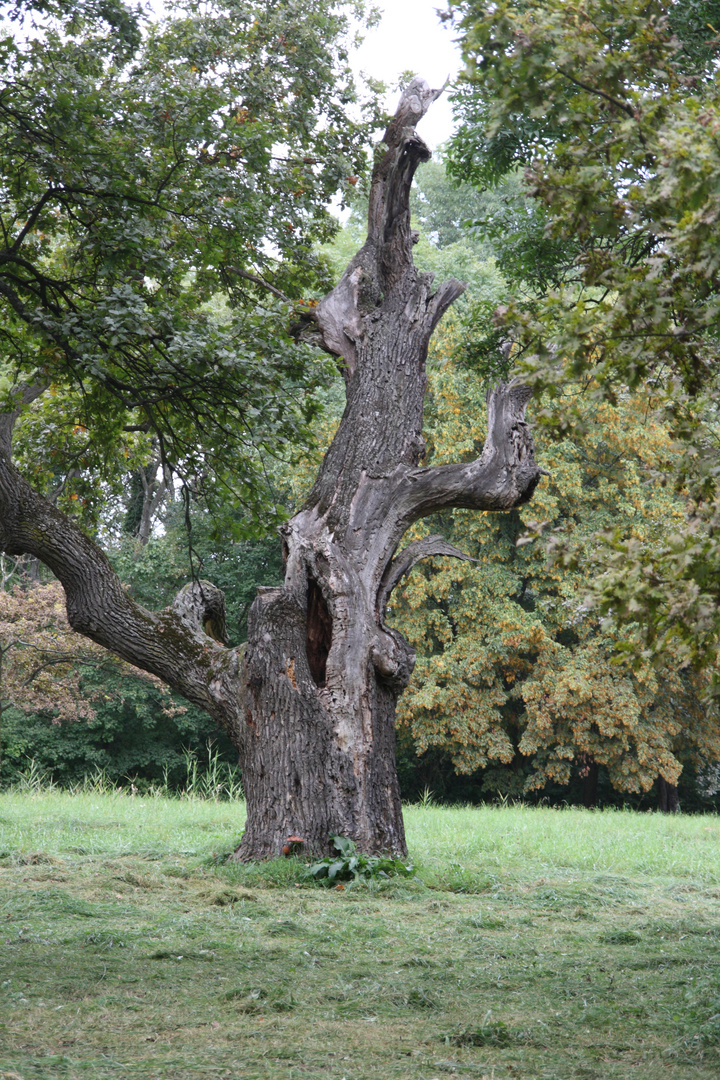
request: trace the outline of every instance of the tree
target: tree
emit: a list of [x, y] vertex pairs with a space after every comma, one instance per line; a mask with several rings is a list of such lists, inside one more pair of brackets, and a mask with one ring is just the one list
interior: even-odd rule
[[667, 536], [666, 545], [649, 550], [634, 542], [606, 538], [608, 571], [598, 582], [598, 599], [617, 621], [642, 624], [645, 650], [679, 656], [682, 663], [705, 666], [716, 677], [717, 637], [720, 621], [717, 531], [717, 395], [720, 294], [717, 221], [720, 195], [717, 133], [720, 117], [717, 73], [719, 9], [716, 0], [678, 0], [674, 2], [525, 0], [489, 5], [473, 0], [458, 0], [450, 5], [458, 17], [470, 74], [460, 103], [463, 129], [452, 150], [454, 175], [488, 185], [511, 169], [523, 169], [530, 217], [540, 224], [547, 244], [542, 261], [545, 285], [531, 297], [517, 297], [496, 314], [498, 325], [517, 341], [523, 377], [538, 390], [546, 386], [558, 395], [559, 407], [545, 406], [544, 417], [562, 432], [581, 421], [581, 410], [570, 409], [561, 389], [567, 380], [587, 380], [594, 398], [610, 400], [649, 381], [660, 390], [673, 433], [685, 450], [665, 479], [686, 500], [687, 526]]
[[[542, 459], [547, 470], [529, 506], [500, 515], [478, 517], [459, 510], [442, 515], [442, 530], [449, 540], [476, 558], [476, 564], [439, 563], [418, 572], [395, 593], [392, 622], [418, 650], [417, 667], [399, 709], [399, 722], [407, 727], [419, 752], [442, 751], [459, 773], [480, 775], [484, 792], [516, 796], [581, 780], [585, 804], [595, 803], [599, 766], [603, 767], [614, 789], [626, 793], [646, 792], [656, 783], [664, 794], [673, 794], [683, 765], [699, 767], [720, 759], [720, 728], [716, 706], [702, 701], [707, 678], [682, 668], [680, 655], [668, 655], [662, 664], [631, 662], [618, 629], [605, 625], [586, 598], [598, 564], [596, 535], [607, 529], [650, 550], [659, 548], [684, 519], [684, 505], [671, 490], [657, 485], [654, 478], [679, 452], [653, 406], [653, 392], [647, 389], [617, 402], [585, 405], [584, 432], [558, 440], [541, 439]], [[430, 460], [438, 465], [461, 452], [471, 456], [484, 435], [476, 377], [449, 361], [453, 343], [444, 332], [431, 369], [427, 429]], [[568, 565], [561, 556], [548, 561], [544, 543], [528, 542], [539, 534], [536, 517], [544, 519], [543, 536], [572, 535], [575, 558]]]
[[60, 719], [92, 718], [92, 707], [79, 691], [80, 665], [99, 663], [108, 656], [97, 646], [78, 635], [73, 635], [75, 640], [68, 640], [60, 587], [56, 585], [30, 586], [31, 599], [18, 584], [9, 591], [0, 590], [0, 717], [10, 708], [51, 711]]
[[[452, 6], [460, 13], [475, 92], [466, 93], [459, 103], [468, 123], [454, 146], [453, 173], [487, 183], [511, 167], [525, 167], [526, 193], [544, 216], [547, 235], [568, 245], [557, 282], [571, 286], [537, 309], [532, 342], [566, 358], [577, 375], [591, 370], [599, 380], [633, 386], [664, 366], [691, 392], [700, 388], [704, 369], [712, 365], [716, 316], [713, 253], [715, 242], [710, 226], [715, 203], [712, 118], [717, 107], [714, 67], [720, 40], [711, 38], [718, 3], [606, 3], [602, 0], [573, 4], [524, 2], [487, 7], [472, 0], [460, 0]], [[540, 331], [555, 307], [553, 338]]]
[[[109, 483], [156, 455], [192, 490], [209, 493], [233, 479], [235, 495], [263, 522], [278, 513], [268, 505], [263, 459], [308, 438], [307, 423], [316, 410], [312, 389], [327, 376], [318, 353], [284, 333], [289, 306], [323, 286], [322, 268], [312, 256], [312, 243], [329, 237], [335, 226], [325, 204], [362, 169], [372, 104], [360, 100], [347, 65], [348, 16], [361, 9], [353, 2], [329, 11], [321, 0], [221, 1], [170, 5], [168, 17], [149, 23], [119, 0], [50, 0], [35, 9], [21, 1], [10, 6], [0, 45], [0, 187], [3, 195], [0, 228], [0, 388], [6, 408], [14, 407], [13, 388], [23, 382], [44, 389], [18, 427], [20, 452], [26, 439], [30, 469], [65, 510], [90, 519]], [[355, 102], [363, 122], [347, 116]]]
[[53, 722], [92, 720], [96, 716], [92, 696], [84, 691], [82, 685], [83, 671], [103, 668], [125, 676], [132, 675], [154, 685], [155, 690], [167, 695], [167, 690], [159, 681], [146, 673], [119, 663], [93, 642], [70, 630], [65, 616], [62, 590], [57, 583], [41, 584], [29, 583], [26, 589], [17, 583], [10, 590], [0, 589], [0, 720], [9, 709], [32, 713], [43, 712], [52, 717]]
[[[440, 553], [462, 555], [437, 536], [407, 546], [396, 556], [402, 536], [414, 521], [450, 506], [493, 510], [527, 501], [540, 477], [524, 412], [529, 393], [521, 386], [500, 385], [489, 396], [488, 436], [481, 456], [470, 462], [423, 469], [422, 417], [428, 340], [442, 315], [463, 290], [454, 279], [434, 290], [431, 278], [414, 270], [408, 196], [415, 170], [430, 154], [414, 128], [438, 93], [416, 78], [402, 94], [398, 110], [388, 126], [373, 169], [367, 239], [334, 290], [304, 317], [304, 331], [340, 360], [348, 405], [306, 504], [282, 529], [285, 576], [283, 587], [261, 590], [250, 611], [246, 650], [226, 649], [223, 595], [206, 581], [196, 581], [182, 589], [171, 606], [156, 614], [139, 606], [126, 593], [102, 552], [70, 519], [32, 489], [10, 462], [12, 426], [18, 410], [3, 416], [0, 464], [1, 543], [8, 553], [30, 552], [47, 564], [64, 585], [71, 626], [157, 676], [227, 727], [238, 749], [248, 807], [247, 825], [238, 856], [247, 859], [278, 855], [289, 834], [302, 836], [309, 851], [327, 851], [331, 832], [353, 837], [365, 851], [406, 851], [394, 757], [395, 704], [412, 671], [415, 653], [385, 621], [385, 604], [394, 587], [419, 559]], [[38, 388], [27, 383], [17, 394], [18, 405], [34, 400]]]

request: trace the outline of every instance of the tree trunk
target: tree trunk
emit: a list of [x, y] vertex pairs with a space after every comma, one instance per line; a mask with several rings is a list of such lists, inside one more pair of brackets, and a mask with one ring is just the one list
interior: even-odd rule
[[386, 149], [375, 165], [370, 198], [368, 239], [333, 292], [318, 306], [316, 320], [324, 347], [338, 357], [345, 380], [347, 406], [308, 501], [282, 531], [287, 574], [282, 589], [262, 590], [251, 609], [246, 657], [249, 692], [247, 723], [250, 734], [241, 757], [249, 820], [237, 857], [252, 860], [279, 853], [288, 835], [301, 836], [308, 851], [327, 852], [333, 832], [353, 838], [364, 851], [406, 854], [395, 759], [395, 711], [397, 698], [408, 682], [415, 662], [415, 651], [385, 623], [385, 605], [393, 587], [420, 558], [436, 554], [464, 556], [437, 536], [411, 544], [395, 558], [402, 536], [413, 521], [446, 507], [507, 508], [529, 499], [539, 477], [524, 416], [528, 393], [524, 388], [500, 386], [488, 399], [488, 441], [479, 462], [438, 468], [419, 467], [425, 452], [422, 430], [428, 342], [436, 323], [465, 287], [454, 279], [434, 290], [431, 275], [418, 273], [413, 264], [408, 197], [416, 167], [431, 155], [413, 127], [438, 94], [417, 78], [406, 91], [384, 137]]
[[583, 782], [583, 805], [587, 808], [595, 808], [597, 801], [598, 784], [599, 768], [597, 763], [593, 758], [586, 756], [584, 765], [580, 772]]
[[172, 481], [168, 471], [163, 469], [162, 475], [158, 479], [158, 473], [161, 469], [162, 464], [160, 450], [156, 449], [148, 466], [138, 468], [137, 474], [142, 490], [142, 502], [139, 518], [135, 532], [141, 549], [147, 545], [150, 538], [155, 517], [170, 490]]
[[679, 799], [677, 786], [670, 783], [661, 776], [657, 779], [658, 806], [660, 811], [666, 813], [675, 813], [679, 812]]
[[[250, 611], [247, 649], [225, 648], [223, 595], [206, 581], [184, 587], [171, 607], [157, 614], [144, 610], [124, 591], [103, 553], [65, 516], [30, 487], [10, 462], [12, 427], [18, 411], [0, 416], [0, 547], [12, 555], [31, 553], [49, 566], [65, 587], [70, 625], [164, 681], [224, 725], [238, 749], [247, 800], [247, 825], [237, 858], [256, 859], [279, 855], [290, 836], [301, 836], [303, 853], [327, 853], [333, 833], [353, 838], [364, 852], [406, 853], [394, 752], [395, 702], [412, 674], [415, 652], [384, 620], [390, 591], [420, 559], [435, 555], [466, 557], [437, 535], [414, 541], [396, 554], [405, 531], [419, 519], [450, 507], [501, 511], [528, 501], [540, 477], [524, 412], [531, 393], [523, 386], [501, 385], [488, 394], [488, 434], [480, 459], [459, 464], [424, 469], [422, 427], [427, 347], [434, 326], [465, 286], [454, 280], [433, 289], [433, 275], [418, 273], [413, 264], [408, 197], [415, 169], [431, 155], [414, 128], [438, 93], [416, 78], [403, 94], [373, 171], [367, 240], [331, 293], [297, 331], [335, 355], [345, 379], [348, 404], [307, 503], [282, 529], [286, 574], [282, 588], [261, 590]], [[35, 398], [43, 386], [18, 387], [18, 409]]]
[[[373, 678], [368, 652], [363, 647], [364, 631], [345, 643], [349, 661], [344, 676], [336, 670], [334, 657], [322, 672], [324, 650], [311, 641], [313, 607], [300, 602], [291, 589], [265, 590], [253, 605], [249, 621], [249, 645], [246, 655], [249, 696], [247, 723], [250, 734], [241, 757], [243, 780], [248, 807], [248, 818], [240, 857], [257, 859], [278, 855], [289, 835], [303, 837], [305, 851], [327, 852], [331, 833], [354, 838], [365, 851], [405, 852], [405, 841], [394, 755], [394, 713], [396, 696], [392, 688]], [[343, 639], [337, 633], [333, 646]]]

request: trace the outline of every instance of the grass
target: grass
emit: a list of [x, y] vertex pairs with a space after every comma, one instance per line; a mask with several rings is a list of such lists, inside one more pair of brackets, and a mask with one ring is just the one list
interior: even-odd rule
[[245, 1080], [441, 1080], [450, 1076], [495, 1080], [716, 1080], [720, 1070], [720, 818], [493, 807], [474, 809], [407, 808], [408, 838], [420, 876], [328, 891], [302, 881], [303, 867], [293, 859], [252, 866], [225, 865], [217, 858], [232, 847], [242, 823], [242, 803], [126, 797], [119, 794], [0, 794], [0, 1080], [66, 1080], [238, 1078]]

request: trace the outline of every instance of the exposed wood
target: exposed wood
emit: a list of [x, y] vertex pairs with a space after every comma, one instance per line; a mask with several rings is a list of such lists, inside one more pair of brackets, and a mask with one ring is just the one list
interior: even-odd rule
[[423, 559], [434, 556], [454, 557], [466, 561], [477, 562], [448, 542], [441, 535], [434, 535], [409, 543], [387, 567], [379, 586], [378, 595], [378, 612], [382, 619], [388, 599], [393, 590], [404, 577], [408, 575], [415, 565]]

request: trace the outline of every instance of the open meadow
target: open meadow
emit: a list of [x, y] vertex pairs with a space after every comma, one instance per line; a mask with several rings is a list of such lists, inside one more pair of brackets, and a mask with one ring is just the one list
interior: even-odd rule
[[0, 794], [0, 1076], [5, 1080], [201, 1080], [442, 1080], [446, 1077], [527, 1080], [716, 1080], [720, 1072], [720, 818], [496, 806], [466, 809], [408, 807], [406, 817], [410, 850], [419, 875], [329, 889], [303, 881], [304, 866], [293, 859], [249, 867], [222, 863], [242, 827], [243, 804], [99, 794]]

